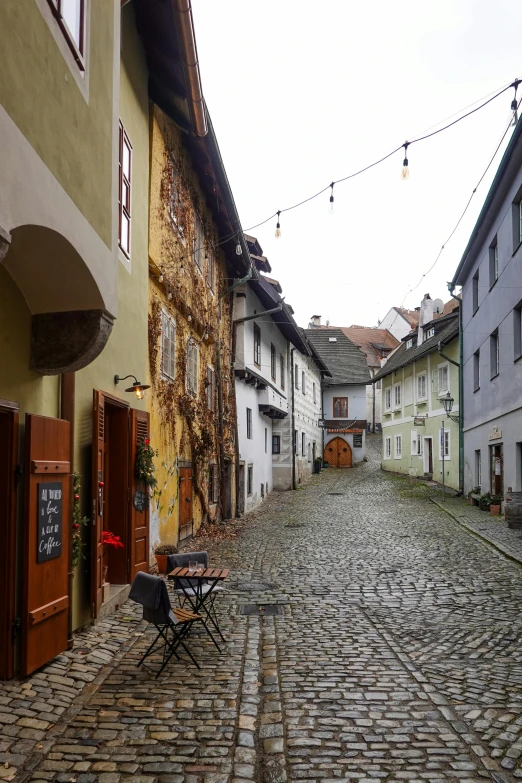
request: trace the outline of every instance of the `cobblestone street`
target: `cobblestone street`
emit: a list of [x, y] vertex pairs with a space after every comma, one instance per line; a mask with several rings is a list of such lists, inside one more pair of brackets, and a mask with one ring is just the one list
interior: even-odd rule
[[[427, 499], [424, 486], [380, 472], [380, 442], [370, 440], [370, 462], [349, 471], [327, 470], [298, 492], [273, 495], [237, 539], [210, 547], [210, 562], [232, 569], [219, 609], [227, 645], [221, 656], [200, 632], [191, 636], [200, 671], [184, 660], [171, 663], [159, 679], [135, 664], [150, 642], [152, 629], [141, 624], [138, 608], [129, 602], [105, 623], [76, 638], [76, 647], [25, 682], [12, 682], [0, 687], [2, 777], [8, 779], [99, 783], [223, 783], [350, 780], [359, 781], [511, 781], [522, 777], [522, 588], [520, 567], [474, 536]], [[243, 616], [238, 607], [254, 603], [281, 604], [281, 616]]]

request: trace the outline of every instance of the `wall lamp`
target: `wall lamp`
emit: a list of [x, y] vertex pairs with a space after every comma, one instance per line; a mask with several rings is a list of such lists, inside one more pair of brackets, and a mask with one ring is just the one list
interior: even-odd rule
[[131, 387], [125, 389], [125, 392], [135, 393], [136, 398], [140, 400], [144, 398], [144, 391], [150, 388], [150, 385], [140, 383], [134, 375], [128, 375], [124, 377], [120, 377], [119, 375], [114, 375], [114, 381], [116, 385], [121, 381], [123, 381], [129, 378], [134, 378], [134, 382]]
[[459, 415], [450, 415], [453, 407], [454, 400], [451, 396], [449, 390], [442, 399], [443, 404], [445, 412], [449, 418], [453, 421], [457, 423], [459, 422]]

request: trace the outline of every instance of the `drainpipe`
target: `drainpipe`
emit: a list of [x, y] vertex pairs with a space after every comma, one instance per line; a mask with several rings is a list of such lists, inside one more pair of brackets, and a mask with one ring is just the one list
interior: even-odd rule
[[60, 375], [60, 417], [70, 423], [70, 436], [69, 440], [70, 458], [70, 502], [68, 511], [69, 525], [68, 564], [68, 594], [69, 598], [68, 613], [68, 649], [72, 649], [73, 645], [73, 618], [72, 614], [73, 610], [73, 597], [74, 571], [72, 563], [73, 546], [72, 531], [72, 514], [74, 499], [73, 493], [74, 453], [74, 429], [75, 407], [75, 373], [68, 373]]
[[189, 93], [188, 97], [190, 110], [192, 115], [197, 136], [202, 137], [207, 136], [208, 128], [205, 113], [205, 107], [202, 89], [192, 15], [191, 0], [172, 0], [172, 6], [177, 18], [183, 65], [187, 80]]
[[294, 352], [295, 348], [291, 348], [291, 387], [292, 391], [291, 398], [291, 413], [292, 431], [291, 435], [292, 451], [292, 489], [296, 491], [296, 463], [295, 459], [296, 453], [296, 447], [297, 441], [295, 435], [295, 410], [294, 405], [295, 389], [294, 356]]

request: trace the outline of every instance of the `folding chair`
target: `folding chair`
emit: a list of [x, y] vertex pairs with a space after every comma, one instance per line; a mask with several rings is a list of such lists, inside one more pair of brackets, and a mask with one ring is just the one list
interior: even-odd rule
[[[177, 650], [181, 646], [194, 664], [199, 669], [199, 665], [184, 641], [193, 623], [202, 619], [200, 616], [181, 608], [172, 609], [165, 581], [158, 577], [138, 571], [133, 581], [129, 595], [130, 599], [142, 605], [143, 609], [143, 619], [154, 626], [158, 632], [154, 640], [138, 663], [138, 668], [151, 655], [156, 651], [162, 650], [162, 664], [156, 674], [157, 679], [174, 654], [180, 660]], [[156, 649], [159, 644], [159, 650]]]
[[[174, 591], [182, 608], [187, 600], [193, 610], [198, 611], [203, 607], [206, 615], [223, 640], [225, 641], [219, 627], [216, 614], [215, 603], [217, 595], [225, 590], [223, 586], [215, 583], [211, 585], [200, 579], [194, 579], [186, 578], [182, 579], [174, 578]], [[166, 571], [167, 575], [177, 567], [188, 567], [191, 561], [201, 564], [204, 568], [208, 569], [208, 553], [204, 551], [181, 554], [168, 555]], [[217, 648], [221, 652], [220, 648], [202, 616], [203, 625]], [[204, 598], [210, 593], [207, 610], [207, 602]]]

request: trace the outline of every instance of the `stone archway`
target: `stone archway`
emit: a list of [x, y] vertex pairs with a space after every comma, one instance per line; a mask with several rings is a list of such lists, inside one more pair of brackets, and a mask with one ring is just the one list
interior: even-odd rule
[[24, 297], [31, 314], [31, 336], [30, 369], [42, 375], [53, 375], [77, 371], [86, 366], [98, 356], [105, 346], [112, 330], [113, 318], [105, 309], [103, 297], [91, 272], [83, 259], [67, 238], [53, 229], [34, 225], [24, 225], [16, 228], [10, 233], [2, 232], [0, 262], [4, 259], [2, 264]]
[[336, 437], [327, 443], [324, 450], [324, 460], [328, 462], [329, 466], [339, 468], [352, 468], [352, 451], [350, 446], [347, 441], [340, 437]]

